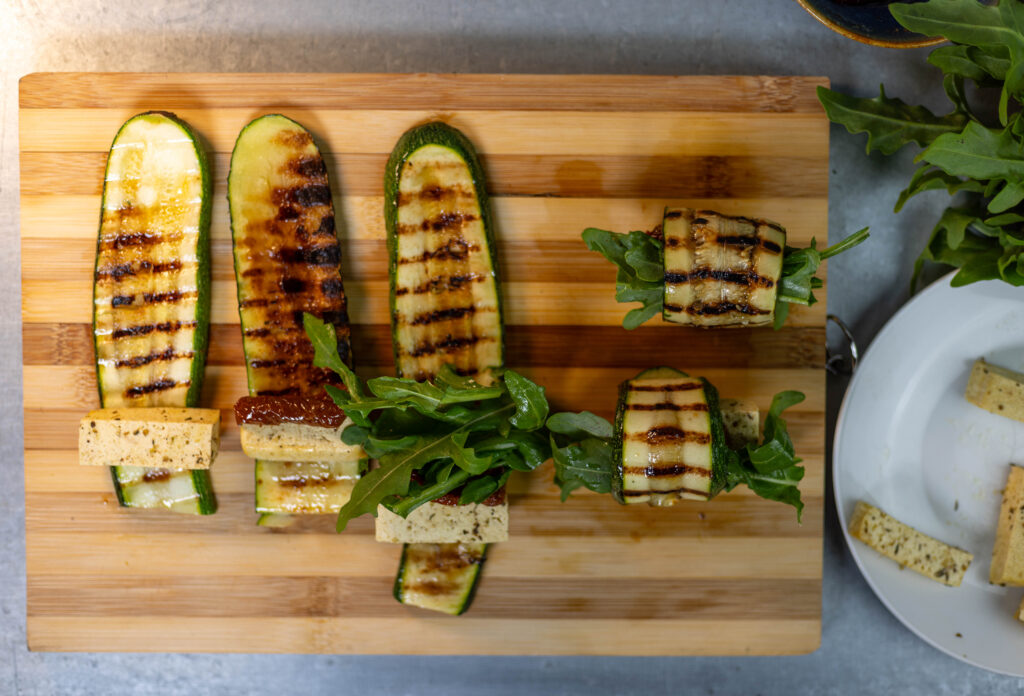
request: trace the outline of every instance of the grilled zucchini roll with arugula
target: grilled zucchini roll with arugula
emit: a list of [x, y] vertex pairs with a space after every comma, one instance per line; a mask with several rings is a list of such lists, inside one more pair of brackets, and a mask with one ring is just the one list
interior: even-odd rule
[[720, 402], [716, 388], [704, 378], [694, 378], [674, 368], [661, 367], [643, 371], [620, 385], [614, 426], [591, 413], [558, 413], [547, 422], [554, 444], [555, 482], [562, 488], [563, 500], [576, 488], [585, 487], [600, 493], [610, 493], [621, 504], [673, 505], [680, 499], [707, 500], [742, 483], [762, 497], [795, 506], [799, 518], [803, 508], [798, 485], [804, 473], [781, 415], [782, 411], [804, 400], [803, 393], [792, 391], [777, 393], [765, 418], [763, 436], [758, 443], [756, 411], [738, 401]]
[[642, 302], [642, 306], [627, 313], [622, 325], [631, 330], [660, 313], [667, 322], [702, 327], [774, 325], [777, 330], [784, 324], [791, 303], [810, 305], [816, 302], [813, 292], [824, 284], [815, 274], [821, 262], [863, 242], [869, 236], [866, 228], [831, 247], [818, 251], [814, 239], [808, 249], [787, 247], [785, 229], [773, 222], [725, 215], [711, 211], [666, 207], [661, 225], [652, 233], [635, 231], [625, 235], [589, 227], [582, 236], [589, 249], [599, 252], [618, 267], [616, 299], [620, 302]]
[[[408, 130], [397, 143], [387, 163], [384, 182], [393, 347], [399, 376], [422, 380], [435, 378], [444, 364], [452, 365], [458, 373], [486, 385], [492, 382], [488, 368], [504, 366], [503, 328], [492, 219], [482, 170], [471, 142], [458, 129], [436, 121]], [[393, 595], [402, 603], [459, 615], [469, 607], [486, 553], [486, 544], [405, 544]]]
[[[239, 311], [250, 396], [319, 394], [327, 383], [337, 381], [336, 374], [313, 365], [314, 350], [303, 330], [304, 311], [335, 325], [340, 358], [350, 362], [347, 304], [340, 272], [340, 251], [326, 166], [310, 133], [297, 123], [281, 115], [266, 115], [252, 121], [240, 132], [232, 154], [228, 190]], [[357, 452], [349, 462], [284, 462], [256, 461], [256, 509], [265, 515], [260, 524], [279, 526], [286, 520], [272, 515], [336, 513], [349, 497], [360, 470], [362, 454]]]
[[[94, 279], [93, 327], [98, 388], [102, 407], [198, 407], [207, 349], [210, 306], [210, 268], [209, 235], [211, 184], [205, 153], [192, 129], [171, 114], [151, 111], [128, 119], [113, 140], [106, 167]], [[112, 466], [113, 484], [122, 507], [163, 508], [182, 513], [209, 514], [217, 510], [208, 470]]]

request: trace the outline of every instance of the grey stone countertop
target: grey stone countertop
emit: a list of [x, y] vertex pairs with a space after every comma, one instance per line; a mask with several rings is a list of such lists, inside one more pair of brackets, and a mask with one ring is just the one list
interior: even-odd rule
[[[900, 51], [868, 47], [845, 39], [822, 27], [791, 0], [511, 0], [478, 3], [471, 0], [278, 0], [264, 4], [230, 0], [150, 0], [125, 3], [101, 0], [0, 0], [0, 109], [0, 258], [8, 269], [19, 268], [17, 80], [34, 71], [241, 71], [611, 73], [628, 74], [803, 74], [828, 76], [836, 88], [872, 97], [883, 80], [890, 94], [937, 109], [944, 108], [938, 72], [925, 63], [926, 49]], [[995, 675], [954, 660], [922, 642], [890, 615], [864, 582], [845, 547], [831, 500], [826, 511], [822, 645], [813, 655], [779, 658], [548, 658], [62, 654], [31, 653], [26, 650], [19, 273], [0, 273], [0, 316], [0, 695], [185, 694], [476, 694], [565, 693], [622, 694], [666, 692], [701, 694], [1019, 694], [1024, 681]], [[907, 297], [908, 278], [915, 258], [945, 202], [945, 193], [925, 193], [898, 215], [891, 213], [895, 198], [909, 174], [912, 152], [888, 159], [864, 155], [864, 139], [832, 127], [829, 226], [834, 239], [871, 224], [872, 242], [830, 262], [829, 309], [849, 322], [864, 348]], [[842, 379], [829, 379], [829, 438], [845, 385]]]

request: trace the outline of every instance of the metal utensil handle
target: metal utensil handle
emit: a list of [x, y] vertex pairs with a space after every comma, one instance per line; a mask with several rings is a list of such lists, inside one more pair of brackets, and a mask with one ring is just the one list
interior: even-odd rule
[[[826, 344], [826, 369], [833, 375], [852, 375], [856, 370], [859, 359], [859, 351], [852, 330], [837, 316], [829, 313], [826, 318], [837, 325], [847, 341], [848, 348], [846, 353], [834, 354]], [[847, 360], [847, 353], [850, 358]]]

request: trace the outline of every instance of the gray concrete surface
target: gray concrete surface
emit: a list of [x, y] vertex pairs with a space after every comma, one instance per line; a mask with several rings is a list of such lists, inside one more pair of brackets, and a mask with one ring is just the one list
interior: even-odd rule
[[[503, 2], [318, 0], [251, 3], [234, 0], [149, 0], [124, 3], [95, 0], [0, 0], [0, 158], [0, 256], [7, 271], [0, 278], [0, 369], [0, 696], [127, 694], [449, 694], [621, 694], [671, 692], [702, 694], [1019, 694], [1024, 681], [997, 676], [953, 660], [920, 641], [893, 618], [871, 593], [847, 553], [831, 507], [827, 512], [822, 648], [812, 655], [790, 658], [396, 658], [389, 657], [43, 654], [26, 651], [20, 348], [18, 237], [17, 79], [28, 72], [61, 70], [218, 71], [396, 71], [701, 74], [824, 74], [839, 88], [869, 96], [883, 80], [891, 94], [944, 109], [937, 73], [923, 62], [927, 50], [897, 51], [871, 48], [837, 37], [808, 16], [791, 0], [507, 0]], [[896, 217], [890, 210], [909, 172], [911, 153], [890, 160], [865, 156], [863, 140], [832, 128], [830, 229], [834, 238], [870, 223], [873, 242], [830, 263], [830, 309], [848, 320], [865, 346], [905, 299], [912, 262], [944, 203], [945, 194], [927, 193]], [[831, 425], [845, 385], [834, 378], [829, 385]]]

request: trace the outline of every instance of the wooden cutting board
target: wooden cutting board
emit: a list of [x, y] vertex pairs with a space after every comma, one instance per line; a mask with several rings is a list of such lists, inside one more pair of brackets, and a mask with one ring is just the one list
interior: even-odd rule
[[[653, 228], [668, 202], [781, 221], [795, 246], [826, 239], [829, 126], [813, 93], [826, 79], [797, 77], [645, 77], [629, 76], [32, 74], [20, 82], [20, 131], [28, 643], [33, 650], [347, 653], [668, 655], [806, 653], [820, 643], [824, 480], [825, 302], [793, 312], [786, 329], [697, 331], [655, 322], [630, 333], [618, 326], [626, 307], [614, 303], [614, 268], [582, 245], [579, 234], [588, 225], [621, 231]], [[283, 112], [311, 129], [324, 147], [334, 189], [357, 363], [365, 376], [391, 372], [382, 196], [383, 164], [401, 132], [428, 119], [443, 118], [466, 132], [481, 151], [494, 203], [506, 302], [508, 364], [547, 386], [554, 408], [613, 413], [617, 383], [644, 368], [665, 363], [710, 378], [725, 397], [749, 398], [765, 410], [776, 390], [800, 389], [808, 398], [787, 416], [807, 473], [801, 487], [807, 506], [800, 526], [792, 509], [739, 489], [707, 503], [685, 502], [671, 509], [628, 508], [584, 491], [561, 504], [548, 467], [511, 481], [511, 542], [493, 547], [471, 612], [457, 619], [403, 607], [390, 597], [400, 547], [375, 543], [369, 517], [337, 536], [330, 517], [312, 517], [285, 531], [255, 527], [252, 463], [241, 453], [230, 407], [245, 391], [225, 195], [229, 157], [236, 135], [249, 120], [266, 112]], [[119, 509], [106, 470], [77, 466], [77, 421], [98, 404], [90, 333], [92, 273], [105, 154], [121, 122], [149, 109], [171, 110], [195, 126], [214, 155], [213, 322], [204, 405], [223, 409], [223, 450], [213, 476], [221, 510], [211, 518]]]

